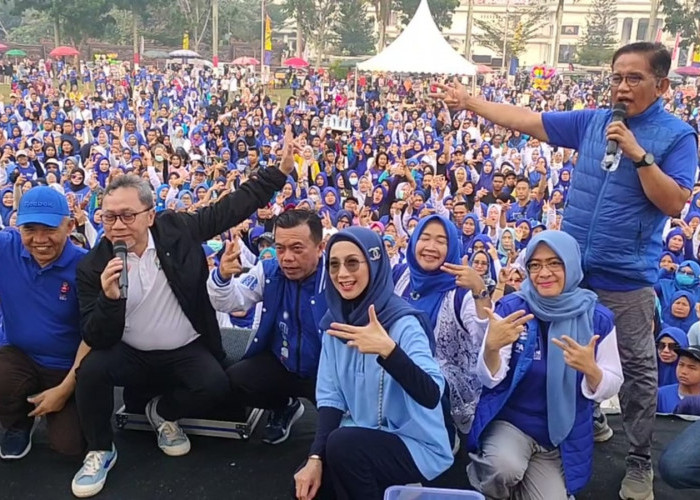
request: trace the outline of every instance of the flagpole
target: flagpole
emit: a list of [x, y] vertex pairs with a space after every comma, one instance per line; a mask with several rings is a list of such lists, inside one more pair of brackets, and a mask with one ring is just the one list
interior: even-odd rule
[[263, 79], [264, 69], [264, 63], [265, 41], [265, 27], [266, 23], [265, 12], [265, 0], [261, 0], [261, 43], [260, 66], [260, 78], [262, 90], [262, 95], [264, 98], [265, 92], [265, 87]]

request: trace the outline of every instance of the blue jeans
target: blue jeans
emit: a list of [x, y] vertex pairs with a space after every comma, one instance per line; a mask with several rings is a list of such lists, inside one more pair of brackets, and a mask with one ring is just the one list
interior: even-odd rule
[[663, 453], [659, 462], [659, 469], [663, 480], [675, 489], [685, 489], [700, 488], [700, 421], [697, 421], [688, 427], [675, 439], [669, 445]]

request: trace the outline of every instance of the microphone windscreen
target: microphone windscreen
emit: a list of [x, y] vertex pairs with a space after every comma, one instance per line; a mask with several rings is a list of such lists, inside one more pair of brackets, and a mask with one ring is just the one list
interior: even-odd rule
[[125, 242], [120, 240], [114, 242], [113, 247], [113, 252], [115, 256], [120, 254], [126, 254], [127, 252], [127, 246]]

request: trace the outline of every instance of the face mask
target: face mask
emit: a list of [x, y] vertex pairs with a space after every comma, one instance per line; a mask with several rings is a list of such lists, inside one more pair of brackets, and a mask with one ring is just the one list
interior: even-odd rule
[[695, 280], [694, 276], [690, 276], [685, 274], [676, 274], [675, 279], [678, 284], [682, 286], [689, 286], [693, 284]]
[[164, 161], [164, 157], [161, 155], [155, 155], [154, 159], [155, 159], [156, 162], [162, 162]]
[[311, 194], [310, 196], [309, 194], [310, 199], [316, 203], [318, 203], [320, 199], [320, 196], [315, 194]]
[[490, 136], [486, 136], [482, 138], [484, 139], [483, 140], [487, 142], [491, 140], [491, 137]]
[[219, 240], [210, 240], [205, 243], [217, 253], [223, 248], [223, 242]]
[[295, 121], [295, 125], [298, 126], [300, 125], [300, 121]]
[[359, 179], [355, 177], [351, 177], [350, 176], [349, 181], [352, 186], [356, 186], [358, 184], [359, 180]]
[[399, 200], [403, 200], [404, 197], [404, 193], [401, 191], [402, 192], [398, 192], [396, 198]]
[[415, 228], [408, 228], [407, 231], [408, 235], [411, 236], [412, 236], [413, 233]]

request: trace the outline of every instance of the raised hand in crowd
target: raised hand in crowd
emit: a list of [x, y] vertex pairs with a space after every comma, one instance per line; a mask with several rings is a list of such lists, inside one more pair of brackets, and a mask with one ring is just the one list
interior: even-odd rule
[[563, 335], [560, 339], [553, 338], [552, 343], [564, 351], [564, 360], [567, 365], [585, 375], [588, 386], [593, 391], [595, 391], [603, 377], [602, 371], [596, 362], [596, 354], [595, 347], [600, 337], [599, 335], [593, 335], [588, 344], [582, 345], [567, 335]]
[[369, 322], [366, 326], [359, 327], [341, 323], [332, 323], [326, 333], [346, 341], [349, 348], [356, 348], [361, 354], [375, 354], [385, 358], [389, 356], [397, 344], [388, 334], [379, 321], [376, 314], [374, 305], [370, 305], [368, 310]]
[[240, 259], [241, 252], [238, 241], [234, 240], [225, 242], [225, 249], [223, 254], [221, 257], [219, 267], [219, 272], [222, 278], [228, 280], [242, 272], [242, 265]]
[[534, 318], [534, 314], [528, 314], [523, 310], [518, 310], [503, 318], [498, 317], [490, 308], [486, 310], [489, 321], [489, 325], [484, 346], [484, 359], [486, 364], [492, 375], [496, 373], [500, 367], [500, 349], [514, 343], [526, 329], [526, 323]]

